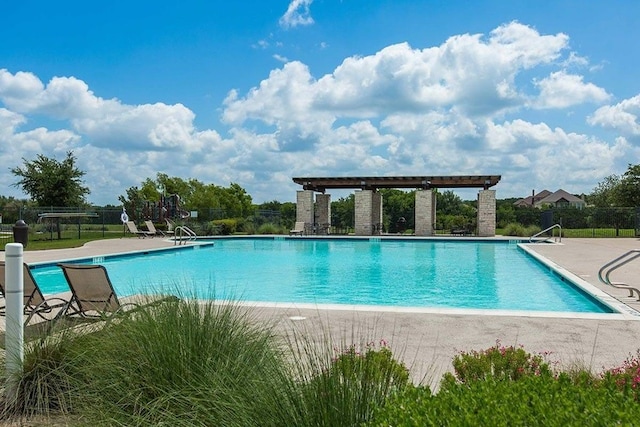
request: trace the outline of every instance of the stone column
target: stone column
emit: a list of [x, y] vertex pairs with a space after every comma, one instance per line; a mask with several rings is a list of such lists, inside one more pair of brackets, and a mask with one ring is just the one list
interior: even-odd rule
[[330, 194], [316, 194], [316, 212], [317, 234], [321, 234], [325, 235], [328, 234], [331, 226], [331, 198]]
[[373, 196], [374, 192], [371, 190], [357, 190], [355, 193], [355, 235], [364, 236], [372, 235], [373, 227], [372, 221], [373, 215]]
[[480, 237], [491, 237], [495, 236], [496, 224], [496, 194], [495, 190], [481, 190], [478, 194], [477, 228], [477, 235]]
[[416, 236], [432, 236], [434, 233], [434, 225], [436, 221], [436, 194], [431, 190], [418, 189], [415, 193], [415, 229], [414, 231]]
[[372, 227], [372, 235], [380, 235], [382, 230], [383, 201], [382, 193], [377, 192], [372, 192], [372, 215], [371, 219]]
[[296, 217], [296, 222], [305, 222], [305, 231], [312, 228], [314, 221], [314, 191], [310, 190], [297, 190]]

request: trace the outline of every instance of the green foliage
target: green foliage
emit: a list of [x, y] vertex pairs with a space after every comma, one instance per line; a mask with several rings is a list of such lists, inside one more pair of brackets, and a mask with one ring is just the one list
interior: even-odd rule
[[[404, 191], [396, 189], [380, 189], [383, 199], [383, 221], [385, 229], [393, 233], [403, 231], [409, 228], [414, 228], [414, 221], [415, 191]], [[398, 222], [401, 217], [405, 219], [404, 224]]]
[[640, 206], [640, 165], [635, 165], [629, 164], [627, 170], [621, 177], [614, 174], [606, 177], [597, 186], [588, 197], [589, 202], [595, 206], [600, 207], [610, 207], [614, 206], [621, 207], [633, 207]]
[[257, 234], [263, 235], [268, 234], [284, 234], [284, 229], [281, 227], [271, 223], [265, 223], [260, 226], [257, 231]]
[[161, 195], [176, 194], [180, 196], [182, 208], [187, 211], [197, 211], [199, 218], [211, 218], [210, 212], [214, 210], [221, 211], [225, 217], [246, 217], [252, 214], [254, 209], [251, 196], [247, 194], [245, 189], [237, 184], [233, 183], [227, 188], [210, 184], [205, 184], [196, 179], [185, 180], [178, 177], [170, 177], [163, 173], [158, 173], [155, 180], [148, 178], [143, 182], [141, 188], [133, 187], [126, 190], [126, 194], [118, 197], [119, 201], [126, 207], [128, 212], [135, 213], [143, 205], [145, 201], [158, 202]]
[[529, 237], [534, 235], [541, 231], [539, 226], [532, 225], [526, 227], [518, 223], [510, 223], [505, 226], [502, 232], [503, 235], [510, 236]]
[[640, 165], [634, 165], [628, 164], [628, 170], [623, 175], [616, 193], [618, 206], [629, 206], [627, 207], [636, 206], [634, 207], [640, 206]]
[[552, 376], [527, 375], [516, 381], [498, 381], [494, 379], [483, 381], [476, 381], [466, 384], [458, 383], [432, 397], [428, 389], [411, 388], [397, 395], [376, 413], [372, 426], [453, 426], [470, 425], [505, 426], [530, 426], [534, 425], [555, 426], [579, 425], [588, 426], [621, 425], [635, 425], [640, 414], [640, 406], [629, 397], [606, 387], [587, 387], [573, 382], [567, 375], [561, 374], [557, 379]]
[[597, 185], [587, 199], [588, 203], [597, 207], [608, 207], [615, 206], [617, 202], [616, 198], [616, 189], [620, 183], [620, 177], [614, 174], [605, 177], [604, 180]]
[[[382, 342], [377, 349], [374, 343], [368, 343], [362, 351], [358, 351], [355, 346], [351, 346], [331, 360], [328, 367], [320, 363], [312, 369], [311, 376], [303, 382], [304, 426], [357, 426], [369, 421], [377, 407], [381, 405], [395, 393], [407, 387], [409, 383], [409, 373], [404, 365], [394, 359], [391, 350]], [[323, 362], [320, 358], [315, 362]]]
[[517, 380], [534, 375], [552, 376], [552, 371], [541, 355], [533, 355], [527, 352], [522, 348], [518, 348], [511, 346], [502, 346], [498, 341], [496, 345], [481, 351], [462, 352], [455, 357], [453, 361], [455, 376], [449, 373], [445, 375], [442, 386], [445, 391], [449, 387], [458, 383], [468, 384], [472, 382], [490, 379], [495, 380]]
[[331, 204], [331, 221], [333, 226], [340, 228], [354, 227], [355, 203], [355, 194], [351, 194], [345, 198], [341, 198], [337, 201], [333, 201]]
[[439, 214], [448, 215], [463, 215], [466, 213], [467, 209], [464, 208], [464, 203], [460, 197], [450, 190], [446, 190], [442, 192], [438, 191], [436, 193], [436, 208]]
[[216, 220], [209, 222], [212, 226], [211, 230], [213, 230], [211, 234], [228, 235], [232, 234], [236, 232], [238, 228], [238, 219], [222, 219], [220, 220]]
[[71, 363], [70, 348], [76, 336], [68, 333], [59, 334], [40, 338], [26, 345], [24, 356], [23, 370], [18, 378], [10, 378], [10, 381], [17, 383], [17, 392], [12, 400], [6, 400], [10, 397], [6, 395], [1, 414], [3, 419], [19, 416], [30, 416], [38, 414], [50, 415], [56, 413], [67, 413], [72, 409], [73, 389], [71, 378], [69, 374]]
[[515, 207], [511, 204], [507, 204], [503, 203], [496, 206], [496, 224], [498, 228], [505, 228], [508, 224], [517, 222], [516, 219]]
[[18, 167], [11, 169], [12, 174], [21, 179], [14, 185], [21, 188], [27, 194], [40, 206], [56, 206], [75, 207], [85, 204], [85, 196], [90, 193], [89, 189], [83, 186], [81, 178], [86, 174], [75, 166], [76, 158], [70, 150], [64, 160], [60, 162], [40, 154], [35, 160], [29, 161], [23, 158], [24, 168]]
[[628, 357], [621, 366], [605, 371], [602, 376], [604, 382], [615, 387], [626, 395], [631, 395], [636, 401], [640, 401], [640, 349], [636, 354], [636, 355]]
[[174, 426], [215, 425], [251, 426], [257, 423], [266, 426], [280, 426], [295, 421], [295, 412], [290, 409], [290, 383], [285, 363], [268, 326], [251, 318], [246, 311], [235, 305], [176, 300], [153, 306], [113, 324], [98, 333], [85, 336], [81, 350], [76, 354], [74, 378], [79, 393], [75, 409], [83, 415], [87, 424], [104, 425], [170, 425]]

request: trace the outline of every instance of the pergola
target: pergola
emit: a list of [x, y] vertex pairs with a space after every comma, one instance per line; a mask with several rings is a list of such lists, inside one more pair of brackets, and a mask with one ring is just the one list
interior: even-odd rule
[[313, 190], [321, 193], [325, 193], [326, 189], [352, 189], [375, 190], [382, 188], [413, 188], [420, 189], [443, 188], [480, 188], [487, 189], [497, 184], [501, 180], [501, 175], [480, 175], [478, 176], [398, 176], [376, 177], [294, 177], [293, 180], [296, 184], [302, 185], [304, 190]]
[[[393, 176], [371, 177], [294, 177], [293, 181], [304, 189], [298, 192], [296, 222], [303, 222], [312, 230], [329, 230], [331, 221], [330, 206], [330, 195], [324, 193], [329, 189], [356, 189], [355, 211], [355, 235], [375, 235], [381, 233], [382, 213], [382, 198], [377, 189], [394, 188], [400, 189], [411, 188], [416, 189], [415, 218], [415, 234], [429, 236], [433, 234], [433, 225], [435, 221], [435, 195], [431, 189], [444, 188], [481, 188], [478, 197], [478, 224], [477, 235], [482, 236], [495, 236], [495, 190], [488, 190], [501, 180], [501, 175], [466, 175], [464, 176]], [[322, 193], [316, 197], [314, 203], [314, 192]]]

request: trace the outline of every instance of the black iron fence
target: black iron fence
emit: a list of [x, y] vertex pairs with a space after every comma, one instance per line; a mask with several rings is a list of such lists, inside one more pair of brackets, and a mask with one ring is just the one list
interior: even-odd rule
[[[4, 207], [0, 212], [0, 245], [13, 242], [13, 225], [20, 219], [24, 220], [29, 227], [29, 239], [43, 240], [63, 238], [99, 238], [125, 234], [121, 217], [122, 209], [118, 207], [91, 207], [87, 208], [53, 207], [38, 208], [26, 207]], [[538, 226], [542, 229], [554, 224], [561, 224], [564, 235], [568, 237], [633, 237], [640, 236], [640, 208], [586, 208], [582, 209], [566, 208], [549, 209], [544, 211], [531, 208], [521, 208], [516, 211], [516, 222], [526, 226], [533, 225]], [[255, 210], [252, 215], [245, 218], [233, 219], [237, 222], [234, 232], [257, 233], [264, 224], [276, 226], [278, 231], [285, 233], [293, 227], [293, 220], [282, 216], [278, 210]], [[177, 219], [178, 223], [187, 225], [200, 235], [218, 234], [220, 227], [215, 227], [214, 222], [227, 218], [224, 210], [211, 208], [200, 212], [197, 218]], [[333, 223], [331, 234], [345, 234], [352, 231], [351, 227]], [[155, 224], [159, 230], [163, 230], [163, 224]], [[407, 216], [412, 221], [412, 215]]]
[[564, 235], [568, 237], [635, 237], [640, 235], [640, 209], [636, 208], [586, 208], [582, 209], [562, 208], [549, 209], [539, 214], [540, 228], [544, 229], [556, 224], [560, 224]]

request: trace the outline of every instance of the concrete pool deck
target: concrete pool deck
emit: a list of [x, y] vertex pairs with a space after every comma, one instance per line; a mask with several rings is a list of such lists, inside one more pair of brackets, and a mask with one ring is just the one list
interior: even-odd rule
[[[640, 316], [634, 314], [634, 310], [640, 311], [640, 302], [627, 297], [628, 292], [599, 283], [597, 273], [602, 265], [632, 249], [640, 249], [640, 242], [637, 238], [604, 239], [564, 239], [558, 244], [530, 244], [533, 251], [547, 259], [554, 265], [569, 272], [631, 308], [626, 314], [596, 315], [469, 310], [410, 310], [368, 307], [313, 306], [284, 304], [253, 306], [253, 315], [261, 321], [273, 322], [281, 332], [301, 331], [308, 339], [322, 344], [330, 340], [338, 344], [364, 343], [386, 341], [411, 369], [415, 380], [424, 379], [427, 384], [435, 386], [445, 372], [451, 370], [451, 360], [459, 351], [480, 350], [496, 344], [522, 346], [531, 353], [550, 353], [547, 359], [565, 368], [576, 366], [589, 368], [596, 372], [619, 365], [630, 355], [635, 355], [640, 348]], [[24, 262], [35, 263], [172, 247], [173, 242], [158, 238], [138, 239], [127, 238], [93, 241], [80, 248], [24, 252]], [[627, 265], [612, 275], [614, 279], [640, 286], [640, 260]], [[0, 328], [4, 329], [4, 318], [1, 318]], [[4, 252], [0, 252], [0, 259], [4, 259]]]

